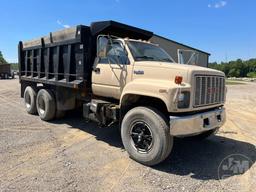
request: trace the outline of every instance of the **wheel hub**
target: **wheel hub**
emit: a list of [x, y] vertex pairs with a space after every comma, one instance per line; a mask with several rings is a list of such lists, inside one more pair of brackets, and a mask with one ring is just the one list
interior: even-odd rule
[[133, 146], [138, 152], [143, 153], [147, 153], [151, 150], [153, 142], [153, 138], [151, 130], [149, 125], [144, 122], [140, 121], [139, 122], [135, 122], [132, 126], [130, 136], [131, 134], [131, 141]]

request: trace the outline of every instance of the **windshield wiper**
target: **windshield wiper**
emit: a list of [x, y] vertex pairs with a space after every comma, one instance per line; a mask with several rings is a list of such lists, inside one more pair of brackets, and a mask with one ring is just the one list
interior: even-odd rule
[[152, 57], [147, 56], [143, 55], [145, 56], [138, 56], [134, 58], [137, 59], [141, 59], [152, 60], [156, 60]]

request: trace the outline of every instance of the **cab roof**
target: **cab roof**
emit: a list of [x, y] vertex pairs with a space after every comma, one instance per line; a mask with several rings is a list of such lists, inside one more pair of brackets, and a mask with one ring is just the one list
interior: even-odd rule
[[139, 39], [148, 40], [153, 36], [153, 32], [138, 28], [114, 21], [110, 20], [111, 21], [105, 21], [95, 22], [91, 23], [91, 27], [90, 25], [92, 35], [96, 36], [101, 33], [114, 35], [115, 36], [121, 37], [123, 38], [128, 37], [132, 39]]

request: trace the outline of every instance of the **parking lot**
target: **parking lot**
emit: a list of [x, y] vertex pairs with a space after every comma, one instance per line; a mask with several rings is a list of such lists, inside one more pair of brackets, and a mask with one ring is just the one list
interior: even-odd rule
[[[227, 191], [253, 191], [256, 187], [256, 163], [256, 83], [247, 83], [243, 85], [229, 85], [226, 105], [227, 113], [227, 122], [217, 135], [200, 142], [187, 139], [176, 139], [172, 153], [165, 162], [153, 167], [146, 167], [131, 160], [123, 148], [117, 127], [100, 128], [94, 123], [86, 123], [79, 112], [70, 113], [64, 119], [51, 122], [43, 122], [36, 116], [28, 115], [25, 111], [22, 100], [20, 96], [18, 79], [12, 80], [0, 80], [0, 191], [128, 191]], [[239, 154], [250, 160], [247, 171], [229, 175], [224, 179], [219, 179], [219, 170], [222, 160], [233, 154]]]

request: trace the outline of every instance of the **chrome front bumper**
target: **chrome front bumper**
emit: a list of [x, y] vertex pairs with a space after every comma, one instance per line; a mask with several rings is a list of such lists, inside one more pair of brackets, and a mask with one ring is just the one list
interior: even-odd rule
[[187, 136], [196, 135], [206, 131], [221, 127], [225, 122], [226, 121], [226, 117], [225, 108], [219, 108], [221, 109], [216, 109], [211, 111], [200, 113], [194, 115], [184, 116], [170, 116], [170, 134], [174, 136], [178, 136], [183, 137]]

